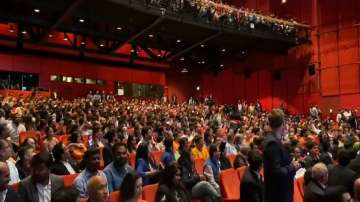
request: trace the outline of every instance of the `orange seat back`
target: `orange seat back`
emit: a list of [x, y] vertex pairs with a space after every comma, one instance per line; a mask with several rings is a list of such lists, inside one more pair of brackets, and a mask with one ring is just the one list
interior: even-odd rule
[[150, 185], [147, 185], [143, 187], [143, 191], [142, 195], [143, 199], [144, 200], [148, 202], [155, 202], [156, 193], [158, 188], [158, 184], [154, 184]]
[[247, 166], [243, 166], [239, 167], [236, 171], [237, 171], [238, 178], [240, 182], [241, 182], [247, 168]]
[[227, 156], [227, 157], [232, 166], [233, 168], [234, 166], [234, 161], [236, 157], [236, 155], [231, 155]]
[[153, 159], [154, 159], [156, 164], [160, 164], [162, 155], [163, 155], [164, 151], [153, 151], [154, 152], [151, 152], [152, 157], [153, 155]]
[[194, 160], [195, 168], [198, 174], [199, 175], [203, 175], [203, 171], [205, 164], [205, 160], [201, 158], [196, 159]]
[[20, 146], [27, 138], [34, 138], [39, 145], [39, 141], [40, 137], [38, 132], [34, 131], [24, 131], [26, 132], [21, 132], [19, 135], [19, 142]]
[[303, 202], [303, 197], [300, 192], [299, 187], [297, 185], [296, 180], [294, 183], [294, 190], [293, 201], [296, 202]]
[[88, 199], [86, 198], [82, 198], [78, 201], [81, 202], [88, 202]]
[[19, 192], [19, 188], [20, 184], [19, 182], [17, 183], [15, 183], [9, 186], [16, 192]]
[[56, 136], [60, 143], [61, 141], [65, 146], [69, 144], [69, 139], [68, 141], [69, 135], [65, 134], [65, 135]]
[[131, 167], [135, 169], [136, 158], [136, 154], [134, 153], [130, 153], [132, 154], [129, 154], [128, 162]]
[[120, 200], [120, 191], [114, 191], [116, 192], [112, 192], [109, 196], [109, 202], [119, 202]]
[[240, 181], [237, 174], [237, 171], [231, 168], [231, 169], [224, 170], [220, 172], [220, 185], [222, 193], [222, 197], [226, 199], [239, 200], [240, 198]]
[[69, 187], [72, 186], [75, 179], [79, 174], [77, 172], [76, 174], [68, 175], [63, 176], [64, 184], [65, 187]]
[[302, 177], [298, 178], [295, 182], [296, 182], [296, 186], [297, 186], [300, 193], [303, 198], [304, 196], [304, 177]]

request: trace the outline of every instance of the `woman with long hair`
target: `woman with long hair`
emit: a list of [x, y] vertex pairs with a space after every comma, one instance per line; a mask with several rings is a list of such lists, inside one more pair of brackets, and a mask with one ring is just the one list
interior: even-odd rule
[[145, 202], [145, 201], [141, 199], [142, 189], [142, 184], [143, 186], [142, 179], [136, 172], [129, 172], [125, 177], [121, 185], [120, 190], [120, 197], [119, 201], [124, 202]]
[[156, 180], [158, 173], [156, 166], [153, 164], [151, 158], [149, 158], [148, 144], [140, 144], [137, 149], [136, 154], [136, 158], [135, 167], [138, 174], [142, 177], [143, 183], [145, 185], [156, 183]]

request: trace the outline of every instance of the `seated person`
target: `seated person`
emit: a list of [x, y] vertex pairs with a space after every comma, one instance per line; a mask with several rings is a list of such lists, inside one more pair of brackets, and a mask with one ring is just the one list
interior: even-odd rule
[[5, 162], [8, 166], [10, 173], [10, 180], [9, 184], [11, 185], [19, 182], [20, 180], [18, 171], [14, 161], [11, 157], [12, 151], [11, 145], [10, 144], [7, 140], [1, 139], [0, 140], [0, 162]]
[[100, 166], [100, 153], [98, 149], [96, 148], [91, 148], [85, 152], [83, 162], [85, 166], [85, 168], [76, 178], [74, 182], [75, 187], [79, 190], [81, 199], [82, 198], [87, 198], [88, 196], [87, 188], [87, 184], [90, 178], [94, 176], [102, 176], [106, 178], [106, 177], [103, 171], [99, 170]]
[[220, 166], [221, 170], [225, 170], [231, 168], [232, 168], [232, 166], [230, 162], [225, 153], [225, 147], [227, 143], [225, 142], [221, 142], [219, 148], [220, 152], [220, 156], [219, 160], [220, 162]]
[[240, 196], [244, 196], [246, 197], [241, 197], [240, 202], [263, 202], [264, 200], [263, 191], [264, 193], [264, 184], [262, 176], [260, 175], [260, 171], [262, 167], [262, 155], [255, 151], [251, 151], [253, 152], [250, 152], [248, 160], [250, 165], [245, 172], [241, 182], [240, 189]]
[[146, 144], [140, 144], [137, 150], [136, 157], [136, 163], [135, 167], [138, 174], [142, 177], [143, 183], [145, 185], [152, 184], [157, 182], [157, 177], [159, 173], [156, 166], [149, 157], [148, 145]]
[[127, 173], [120, 188], [120, 197], [119, 201], [124, 202], [145, 202], [145, 201], [141, 199], [142, 193], [142, 188], [143, 184], [142, 183], [142, 179], [136, 172], [132, 171], [128, 173]]
[[66, 187], [59, 189], [57, 192], [53, 193], [51, 202], [78, 202], [80, 198], [79, 193], [79, 191], [74, 187]]
[[32, 171], [32, 175], [29, 176], [22, 181], [21, 181], [19, 189], [19, 194], [23, 201], [32, 201], [51, 202], [51, 195], [56, 192], [63, 187], [64, 187], [64, 183], [63, 178], [52, 174], [50, 174], [50, 168], [52, 161], [50, 153], [46, 152], [42, 152], [37, 154], [33, 156], [31, 163]]
[[165, 151], [161, 159], [161, 162], [164, 167], [169, 164], [175, 161], [175, 155], [173, 151], [173, 141], [172, 137], [166, 137], [164, 141]]
[[127, 150], [126, 145], [120, 142], [117, 142], [112, 148], [112, 154], [114, 158], [114, 161], [108, 165], [107, 166], [104, 170], [104, 172], [106, 176], [108, 184], [108, 189], [110, 193], [119, 189], [122, 183], [124, 178], [127, 174], [133, 170], [131, 166], [129, 166], [128, 161], [128, 154]]
[[190, 193], [188, 193], [185, 187], [180, 180], [180, 171], [175, 161], [169, 165], [165, 167], [165, 168], [161, 173], [159, 183], [159, 187], [156, 193], [155, 201], [158, 202], [189, 202], [191, 201], [191, 197]]
[[19, 159], [16, 163], [16, 166], [18, 170], [19, 176], [21, 180], [25, 178], [30, 175], [31, 175], [31, 160], [32, 158], [35, 154], [35, 150], [31, 147], [27, 145], [23, 146], [21, 146], [18, 152], [18, 155]]
[[67, 175], [74, 174], [79, 172], [79, 170], [76, 165], [71, 163], [70, 160], [70, 156], [67, 149], [64, 146], [62, 142], [60, 142], [54, 146], [52, 153], [53, 153], [54, 160], [55, 160], [51, 167], [51, 173], [58, 175]]
[[79, 162], [83, 159], [84, 153], [85, 153], [87, 149], [84, 143], [83, 142], [82, 138], [78, 132], [75, 131], [71, 133], [70, 138], [69, 136], [70, 143], [67, 147], [69, 151], [71, 158], [78, 162]]
[[107, 182], [105, 177], [101, 176], [94, 176], [92, 177], [91, 177], [87, 184], [87, 188], [88, 194], [89, 197], [88, 202], [107, 202], [109, 195], [107, 187]]
[[216, 144], [212, 144], [209, 148], [210, 157], [206, 160], [205, 165], [204, 171], [204, 175], [207, 181], [215, 188], [218, 193], [222, 193], [220, 191], [219, 181], [220, 169], [220, 164], [219, 160], [220, 156], [220, 153]]
[[194, 159], [196, 159], [201, 158], [205, 160], [209, 158], [209, 154], [207, 149], [205, 145], [204, 144], [204, 140], [202, 136], [199, 135], [194, 138], [195, 146], [196, 147], [192, 149], [192, 155]]
[[21, 201], [19, 195], [7, 184], [10, 182], [10, 178], [9, 169], [6, 163], [4, 162], [0, 162], [0, 179], [2, 179], [0, 182], [0, 201], [3, 202], [14, 202]]

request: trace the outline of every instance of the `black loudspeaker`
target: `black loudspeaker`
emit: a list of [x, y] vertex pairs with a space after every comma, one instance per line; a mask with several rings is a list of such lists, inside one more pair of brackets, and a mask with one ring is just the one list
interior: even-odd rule
[[316, 71], [315, 68], [315, 64], [309, 64], [308, 67], [308, 74], [311, 76], [315, 75]]
[[282, 79], [282, 75], [281, 71], [277, 70], [279, 71], [275, 71], [273, 75], [275, 81], [276, 80], [281, 80]]
[[249, 79], [251, 76], [251, 71], [247, 69], [245, 69], [244, 74], [245, 79]]

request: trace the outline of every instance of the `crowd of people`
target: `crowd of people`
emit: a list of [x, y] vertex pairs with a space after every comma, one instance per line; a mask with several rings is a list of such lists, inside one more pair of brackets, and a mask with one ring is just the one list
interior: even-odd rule
[[225, 4], [220, 1], [206, 0], [146, 0], [145, 3], [148, 6], [154, 6], [162, 8], [162, 12], [164, 13], [169, 9], [175, 12], [188, 12], [193, 14], [196, 19], [203, 19], [208, 22], [217, 23], [221, 23], [226, 25], [235, 27], [240, 28], [244, 28], [268, 30], [274, 32], [281, 33], [287, 35], [295, 35], [299, 29], [303, 29], [305, 26], [297, 22], [293, 19], [285, 20], [278, 18], [274, 15], [267, 16], [263, 14], [259, 11], [242, 7], [243, 8], [237, 8], [234, 6]]
[[[117, 100], [112, 96], [96, 96], [91, 93], [88, 97], [71, 100], [57, 99], [46, 97], [28, 98], [0, 97], [0, 201], [32, 201], [37, 202], [64, 201], [71, 202], [80, 199], [95, 202], [107, 201], [110, 193], [120, 191], [119, 201], [141, 202], [142, 187], [151, 184], [158, 184], [155, 201], [184, 202], [199, 199], [208, 202], [222, 201], [222, 190], [219, 182], [220, 174], [223, 170], [247, 166], [239, 188], [241, 193], [241, 202], [279, 202], [292, 201], [294, 178], [305, 177], [305, 202], [334, 201], [359, 201], [360, 197], [360, 151], [359, 129], [357, 124], [352, 124], [353, 119], [342, 111], [334, 118], [316, 113], [311, 108], [309, 115], [285, 115], [281, 109], [275, 109], [271, 112], [262, 111], [261, 102], [252, 103], [240, 102], [233, 108], [238, 115], [236, 119], [231, 119], [224, 106], [211, 102], [194, 102], [184, 103], [170, 102], [165, 99], [144, 100], [132, 99]], [[63, 176], [79, 173], [72, 186], [65, 189]], [[205, 159], [205, 164], [202, 172], [196, 170], [194, 159]], [[152, 154], [157, 151], [164, 151], [159, 162]], [[19, 189], [16, 193], [10, 185], [19, 184]], [[235, 156], [234, 162], [229, 161], [229, 156]], [[22, 138], [24, 133], [33, 135]], [[134, 156], [134, 163], [130, 161], [130, 156]]]

